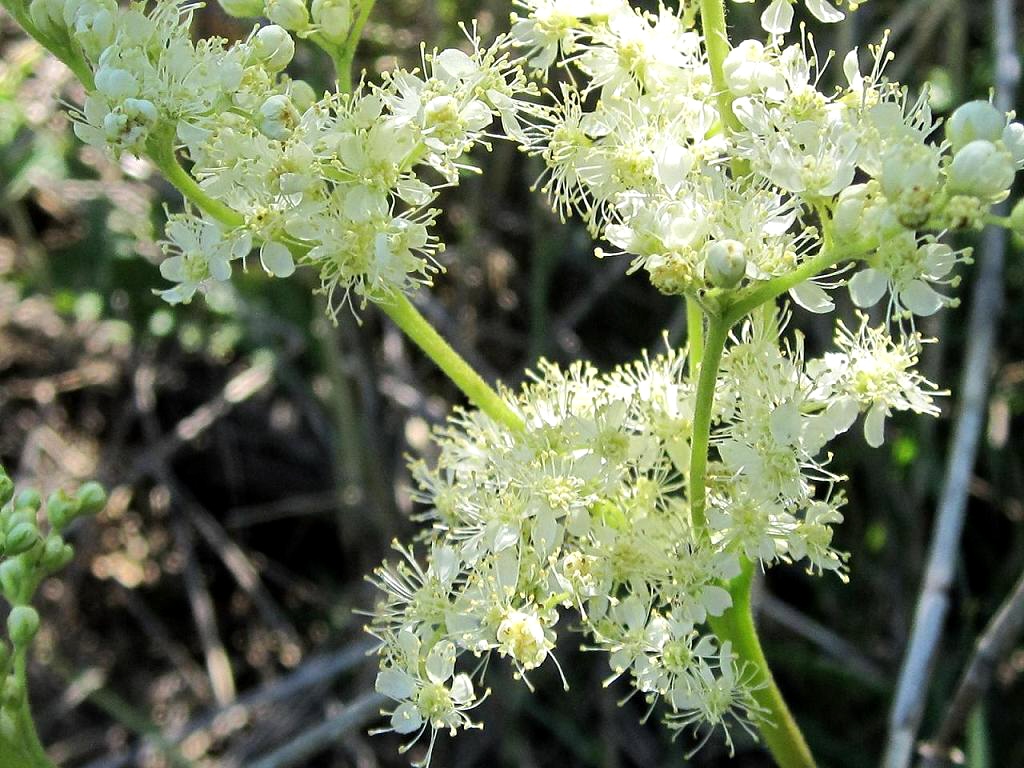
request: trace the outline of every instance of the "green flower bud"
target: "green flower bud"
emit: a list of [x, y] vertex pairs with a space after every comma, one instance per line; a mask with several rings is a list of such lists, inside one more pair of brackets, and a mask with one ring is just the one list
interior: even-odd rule
[[1015, 174], [1015, 167], [1012, 156], [988, 140], [976, 140], [967, 144], [955, 154], [948, 170], [949, 186], [952, 192], [969, 195], [984, 199], [991, 199], [1002, 196], [1012, 185]]
[[953, 152], [957, 152], [971, 142], [978, 140], [994, 142], [1001, 138], [1007, 123], [1006, 115], [988, 101], [976, 100], [964, 104], [957, 108], [946, 123], [946, 136], [952, 146]]
[[42, 499], [38, 491], [34, 489], [28, 489], [22, 491], [16, 496], [14, 505], [16, 510], [29, 509], [33, 511], [37, 511], [41, 507]]
[[352, 6], [350, 0], [312, 0], [311, 11], [313, 22], [325, 38], [334, 43], [342, 43], [346, 38], [352, 25]]
[[291, 82], [289, 89], [289, 95], [293, 104], [298, 112], [303, 113], [317, 101], [317, 97], [313, 88], [305, 80], [295, 80]]
[[36, 519], [36, 511], [29, 508], [23, 508], [10, 511], [5, 515], [2, 521], [2, 528], [7, 534], [16, 526], [22, 523], [35, 523]]
[[75, 496], [76, 501], [80, 506], [80, 510], [79, 514], [88, 515], [98, 514], [105, 506], [107, 502], [107, 495], [105, 489], [98, 483], [94, 481], [90, 481], [83, 484], [78, 490]]
[[0, 467], [0, 507], [5, 505], [12, 499], [14, 492], [14, 486], [13, 482], [3, 469], [4, 468]]
[[291, 62], [295, 49], [294, 40], [284, 27], [273, 24], [261, 28], [253, 38], [253, 50], [255, 55], [264, 65], [269, 70], [275, 72], [282, 70]]
[[38, 631], [40, 622], [38, 612], [31, 606], [20, 605], [13, 608], [10, 613], [7, 620], [8, 635], [16, 648], [24, 647], [30, 644]]
[[36, 526], [30, 523], [22, 523], [18, 524], [7, 533], [5, 544], [5, 551], [8, 556], [15, 556], [24, 553], [33, 547], [40, 539], [38, 530]]
[[292, 31], [305, 31], [309, 25], [309, 15], [308, 10], [303, 0], [266, 0], [265, 14], [272, 22]]
[[264, 3], [260, 0], [218, 0], [219, 4], [224, 12], [230, 16], [237, 18], [255, 18], [263, 15]]
[[7, 560], [0, 564], [0, 590], [9, 603], [16, 602], [22, 590], [26, 575], [22, 558]]
[[737, 240], [725, 239], [712, 242], [708, 247], [706, 257], [706, 268], [708, 277], [712, 284], [721, 288], [731, 288], [736, 286], [744, 276], [746, 272], [747, 261], [745, 255], [745, 246]]
[[49, 36], [59, 39], [61, 35], [67, 33], [64, 16], [64, 0], [32, 0], [29, 4], [29, 15], [33, 22], [40, 31]]
[[64, 491], [56, 491], [48, 498], [46, 506], [47, 517], [53, 529], [60, 530], [67, 526], [81, 511], [81, 506], [77, 500], [70, 498]]
[[43, 552], [40, 559], [41, 565], [50, 573], [54, 573], [62, 569], [73, 559], [74, 551], [72, 547], [64, 541], [62, 537], [56, 534], [52, 534], [45, 540]]

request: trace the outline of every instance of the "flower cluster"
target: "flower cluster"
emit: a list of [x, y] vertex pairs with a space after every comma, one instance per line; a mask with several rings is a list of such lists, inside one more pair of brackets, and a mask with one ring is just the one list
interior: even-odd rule
[[400, 545], [401, 561], [378, 569], [374, 581], [385, 594], [369, 629], [381, 640], [378, 690], [395, 701], [390, 728], [404, 735], [456, 731], [475, 725], [467, 713], [481, 700], [473, 681], [492, 653], [508, 659], [521, 679], [553, 657], [560, 612], [574, 609], [595, 650], [607, 651], [613, 679], [624, 677], [653, 705], [663, 700], [671, 728], [749, 728], [763, 715], [753, 694], [762, 683], [714, 631], [710, 622], [731, 606], [731, 596], [723, 585], [738, 574], [742, 557], [762, 563], [803, 561], [809, 570], [843, 572], [844, 556], [831, 546], [832, 526], [842, 520], [843, 495], [832, 488], [840, 478], [827, 470], [826, 444], [867, 411], [865, 431], [871, 443], [892, 409], [933, 413], [932, 387], [907, 369], [915, 360], [915, 340], [896, 347], [864, 318], [856, 333], [843, 329], [837, 350], [805, 364], [800, 343], [779, 347], [779, 327], [786, 319], [765, 313], [744, 325], [722, 364], [711, 437], [721, 459], [710, 469], [707, 526], [693, 524], [685, 480], [691, 448], [696, 386], [678, 352], [647, 358], [603, 376], [582, 362], [564, 370], [545, 362], [518, 396], [506, 395], [525, 425], [520, 431], [501, 425], [479, 412], [460, 412], [436, 436], [440, 456], [432, 467], [420, 461], [412, 466], [430, 530], [426, 566]]
[[64, 567], [73, 558], [73, 548], [63, 539], [62, 532], [75, 518], [98, 513], [106, 503], [105, 491], [95, 482], [84, 483], [74, 495], [57, 492], [51, 495], [44, 506], [49, 530], [41, 528], [38, 516], [43, 503], [37, 490], [24, 490], [15, 495], [14, 484], [0, 465], [0, 594], [11, 607], [7, 617], [7, 632], [10, 645], [0, 637], [0, 748], [18, 755], [23, 745], [24, 730], [29, 724], [26, 699], [24, 665], [25, 656], [39, 628], [40, 618], [31, 601], [41, 582]]
[[[820, 88], [819, 60], [811, 39], [787, 45], [781, 36], [739, 42], [724, 58], [718, 83], [691, 14], [661, 6], [656, 14], [637, 10], [623, 0], [523, 0], [528, 15], [514, 17], [513, 38], [539, 71], [556, 63], [573, 72], [572, 85], [561, 84], [555, 106], [527, 134], [526, 149], [546, 161], [542, 185], [559, 214], [579, 213], [594, 235], [633, 257], [633, 269], [644, 268], [661, 291], [698, 297], [751, 286], [799, 271], [802, 265], [823, 258], [825, 267], [860, 259], [866, 267], [848, 281], [855, 303], [867, 308], [889, 293], [890, 316], [928, 315], [953, 301], [935, 287], [957, 282], [950, 272], [966, 256], [936, 242], [936, 235], [949, 229], [980, 226], [994, 203], [1005, 198], [1024, 157], [1024, 128], [987, 102], [971, 102], [958, 109], [947, 123], [944, 140], [937, 136], [926, 97], [910, 100], [905, 89], [884, 78], [885, 48], [874, 48], [871, 71], [862, 74], [856, 49], [842, 60], [846, 86], [830, 91]], [[793, 289], [793, 300], [812, 311], [829, 311], [834, 305], [821, 283], [803, 282]], [[837, 11], [826, 3], [807, 3], [817, 16], [834, 22]], [[791, 11], [789, 0], [772, 4]]]
[[[424, 54], [423, 70], [388, 72], [380, 84], [363, 84], [352, 93], [328, 93], [319, 99], [308, 84], [284, 76], [296, 45], [286, 28], [327, 35], [324, 20], [310, 28], [295, 21], [258, 27], [245, 39], [233, 44], [214, 38], [193, 42], [189, 33], [194, 6], [163, 0], [121, 8], [112, 0], [31, 0], [32, 16], [40, 27], [72, 41], [92, 72], [94, 85], [76, 116], [78, 135], [87, 142], [119, 152], [147, 154], [193, 189], [189, 197], [202, 209], [173, 215], [168, 226], [162, 275], [176, 285], [162, 293], [169, 302], [186, 302], [213, 281], [222, 281], [257, 246], [262, 268], [279, 278], [292, 274], [297, 261], [317, 268], [327, 294], [340, 290], [338, 305], [352, 293], [363, 303], [428, 282], [439, 267], [434, 257], [443, 247], [431, 229], [439, 212], [432, 205], [441, 187], [457, 185], [468, 151], [487, 140], [491, 124], [498, 118], [508, 135], [522, 135], [518, 114], [521, 100], [535, 89], [500, 44], [485, 49], [472, 34], [470, 53], [455, 49]], [[267, 9], [269, 17], [284, 22], [293, 3], [280, 2]], [[176, 165], [175, 148], [180, 146], [192, 164], [188, 175]], [[342, 4], [314, 3], [314, 15], [328, 16]]]

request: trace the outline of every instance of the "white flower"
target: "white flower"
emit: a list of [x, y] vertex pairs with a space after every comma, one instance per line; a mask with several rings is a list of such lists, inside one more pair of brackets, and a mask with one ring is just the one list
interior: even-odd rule
[[498, 650], [502, 655], [511, 657], [520, 669], [527, 670], [541, 666], [554, 644], [548, 638], [545, 628], [536, 610], [512, 610], [505, 615], [498, 626], [497, 633]]
[[178, 283], [175, 287], [157, 292], [169, 303], [188, 303], [197, 291], [205, 289], [211, 280], [224, 281], [230, 277], [232, 260], [244, 258], [251, 248], [251, 238], [243, 231], [225, 233], [217, 223], [187, 213], [171, 216], [166, 228], [168, 240], [161, 242], [161, 246], [169, 256], [160, 264], [160, 273], [165, 279]]
[[866, 316], [861, 315], [858, 331], [852, 331], [840, 322], [837, 326], [836, 345], [842, 352], [825, 354], [824, 361], [828, 376], [839, 397], [850, 399], [867, 412], [864, 427], [865, 440], [873, 447], [879, 447], [884, 441], [884, 422], [893, 410], [899, 411], [908, 410], [921, 414], [938, 415], [939, 411], [932, 398], [938, 393], [934, 385], [914, 370], [918, 357], [921, 340], [917, 334], [899, 341], [892, 339], [885, 326], [871, 327]]
[[929, 242], [919, 245], [913, 235], [907, 233], [889, 239], [881, 243], [875, 254], [868, 258], [868, 266], [855, 274], [848, 283], [851, 298], [857, 307], [868, 308], [877, 303], [888, 289], [891, 293], [893, 306], [920, 316], [927, 316], [952, 303], [952, 299], [939, 293], [933, 288], [932, 284], [955, 283], [956, 279], [947, 277], [958, 262], [966, 258], [943, 243]]

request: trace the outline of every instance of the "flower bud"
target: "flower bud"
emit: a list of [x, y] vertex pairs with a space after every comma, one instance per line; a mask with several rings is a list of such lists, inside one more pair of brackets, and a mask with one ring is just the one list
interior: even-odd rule
[[1006, 124], [1006, 115], [988, 101], [976, 100], [964, 104], [957, 108], [946, 123], [946, 136], [952, 146], [953, 152], [957, 152], [966, 145], [977, 140], [995, 142], [1001, 138]]
[[70, 498], [64, 491], [56, 491], [47, 499], [46, 514], [51, 526], [56, 530], [60, 530], [67, 526], [81, 511], [80, 505], [77, 500]]
[[12, 480], [6, 473], [2, 467], [0, 467], [0, 507], [5, 505], [12, 499], [14, 492], [14, 485]]
[[40, 561], [43, 567], [50, 573], [55, 573], [63, 568], [73, 559], [74, 551], [70, 545], [65, 543], [62, 537], [56, 534], [51, 534], [45, 541]]
[[59, 38], [66, 30], [64, 18], [64, 0], [31, 0], [28, 10], [31, 20], [40, 31], [49, 36]]
[[21, 558], [7, 560], [0, 564], [0, 590], [8, 602], [13, 602], [18, 598], [25, 580], [25, 568]]
[[725, 239], [712, 242], [708, 247], [706, 254], [706, 268], [708, 277], [712, 284], [721, 288], [731, 288], [736, 286], [745, 275], [747, 262], [745, 255], [745, 246], [737, 240]]
[[17, 711], [20, 706], [24, 690], [24, 681], [19, 679], [13, 672], [4, 676], [0, 683], [0, 733], [6, 734], [7, 732], [3, 717]]
[[949, 186], [952, 192], [975, 196], [984, 199], [996, 198], [1006, 192], [1012, 184], [1015, 176], [1015, 168], [1012, 156], [988, 140], [976, 140], [967, 144], [955, 154], [948, 170]]
[[253, 38], [253, 49], [256, 56], [264, 65], [267, 69], [274, 72], [282, 70], [291, 62], [295, 49], [294, 41], [289, 33], [281, 26], [273, 24], [261, 28]]
[[14, 607], [8, 616], [7, 623], [9, 637], [16, 648], [27, 646], [31, 643], [39, 629], [40, 620], [37, 612], [32, 606], [20, 605]]
[[335, 43], [342, 43], [346, 38], [352, 25], [352, 6], [350, 0], [312, 0], [311, 11], [313, 22], [319, 29], [320, 33], [328, 40]]
[[127, 70], [103, 65], [96, 73], [94, 79], [96, 90], [111, 99], [116, 100], [139, 96], [140, 87], [137, 78]]
[[217, 0], [223, 11], [230, 16], [237, 18], [252, 18], [262, 16], [264, 9], [264, 3], [260, 0]]
[[930, 146], [919, 144], [895, 145], [883, 155], [879, 181], [883, 192], [890, 201], [896, 202], [905, 197], [926, 197], [937, 189], [940, 177], [938, 152]]
[[1009, 153], [1013, 156], [1015, 162], [1019, 167], [1024, 161], [1024, 124], [1017, 122], [1010, 122], [1003, 131], [1002, 138], [1003, 143]]
[[87, 515], [91, 515], [98, 514], [105, 506], [107, 502], [107, 494], [103, 487], [98, 483], [94, 481], [90, 481], [85, 483], [80, 487], [75, 495], [75, 499], [80, 506], [80, 514]]
[[272, 22], [292, 31], [304, 31], [309, 25], [309, 13], [303, 0], [266, 0], [265, 14]]
[[278, 93], [268, 98], [259, 109], [258, 122], [259, 129], [267, 138], [282, 140], [287, 139], [298, 123], [300, 116], [287, 96]]
[[865, 213], [871, 201], [871, 193], [868, 186], [864, 184], [856, 184], [843, 189], [839, 195], [834, 207], [832, 223], [834, 232], [841, 240], [858, 240], [865, 235]]
[[42, 501], [40, 494], [34, 489], [26, 489], [19, 493], [15, 500], [14, 506], [16, 510], [25, 510], [36, 511], [41, 507]]
[[[115, 3], [109, 3], [94, 2], [87, 4], [83, 3], [79, 7], [73, 18], [74, 37], [88, 58], [94, 61], [98, 60], [102, 54], [113, 42], [117, 33], [117, 8]], [[65, 21], [69, 16], [65, 14]]]
[[295, 80], [291, 82], [289, 89], [289, 95], [295, 108], [302, 114], [318, 100], [315, 92], [312, 87], [305, 80]]
[[8, 556], [15, 556], [24, 553], [33, 547], [39, 540], [39, 532], [35, 525], [26, 522], [22, 522], [15, 526], [7, 533], [5, 543], [5, 551]]

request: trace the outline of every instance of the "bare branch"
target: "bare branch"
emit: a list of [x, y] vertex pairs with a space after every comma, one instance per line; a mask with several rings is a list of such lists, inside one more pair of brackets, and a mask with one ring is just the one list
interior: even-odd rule
[[940, 765], [947, 760], [955, 739], [963, 730], [970, 715], [991, 683], [996, 666], [1001, 658], [1005, 657], [1024, 632], [1024, 572], [1014, 588], [977, 640], [974, 651], [959, 682], [957, 689], [934, 739], [929, 747], [929, 758], [926, 765]]

